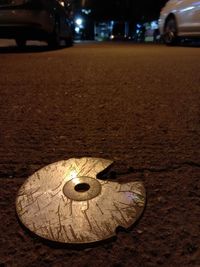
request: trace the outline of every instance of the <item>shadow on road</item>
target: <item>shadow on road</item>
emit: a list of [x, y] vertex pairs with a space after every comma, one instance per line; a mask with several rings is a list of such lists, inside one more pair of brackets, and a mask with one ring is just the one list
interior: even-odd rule
[[[0, 54], [7, 53], [40, 53], [44, 52], [60, 50], [68, 47], [64, 46], [61, 45], [59, 48], [54, 49], [50, 48], [46, 45], [39, 45], [31, 44], [24, 47], [25, 48], [20, 48], [14, 45], [8, 45], [0, 46]], [[123, 45], [122, 44], [128, 45], [127, 44], [135, 46], [134, 45], [144, 46], [149, 45], [160, 46], [165, 44], [160, 43], [154, 44], [156, 43], [148, 43], [142, 42], [144, 43], [128, 42], [104, 42], [93, 42], [87, 41], [89, 42], [76, 42], [73, 44], [93, 44], [95, 43], [95, 45], [98, 44], [100, 45], [107, 44]], [[189, 41], [185, 41], [180, 43], [175, 47], [179, 47], [198, 48], [200, 47], [200, 43], [199, 41], [193, 42]]]
[[16, 46], [4, 46], [0, 47], [0, 54], [3, 53], [38, 53], [50, 51], [60, 50], [66, 48], [64, 47], [60, 47], [57, 49], [52, 49], [47, 46], [40, 46], [34, 45], [30, 45], [23, 48], [20, 48]]
[[200, 46], [200, 40], [196, 39], [198, 40], [186, 39], [185, 39], [181, 42], [180, 42], [179, 46], [184, 47], [194, 47], [199, 48]]
[[180, 47], [184, 47], [193, 48], [200, 48], [200, 44], [181, 44]]

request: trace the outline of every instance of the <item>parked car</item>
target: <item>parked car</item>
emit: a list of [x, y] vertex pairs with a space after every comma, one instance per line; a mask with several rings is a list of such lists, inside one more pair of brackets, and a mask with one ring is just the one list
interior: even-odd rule
[[169, 0], [161, 11], [159, 22], [159, 28], [161, 35], [163, 39], [166, 44], [171, 45], [176, 44], [181, 37], [194, 38], [192, 37], [200, 38], [200, 0]]
[[68, 0], [0, 0], [0, 38], [4, 38], [15, 39], [18, 46], [21, 47], [25, 46], [27, 40], [40, 40], [47, 41], [49, 45], [54, 48], [59, 46], [61, 39], [65, 40], [67, 45], [72, 44], [72, 31], [70, 15], [70, 8]]

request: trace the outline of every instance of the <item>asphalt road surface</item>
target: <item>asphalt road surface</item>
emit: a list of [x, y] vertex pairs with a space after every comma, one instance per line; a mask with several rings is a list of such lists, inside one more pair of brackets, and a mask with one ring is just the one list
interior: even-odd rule
[[[23, 51], [17, 50], [12, 43], [0, 42], [0, 223], [0, 266], [36, 266], [68, 266], [72, 267], [115, 266], [154, 267], [158, 266], [173, 267], [200, 267], [200, 261], [200, 130], [200, 47], [167, 47], [163, 45], [144, 45], [128, 43], [79, 43], [70, 48], [66, 48], [55, 51], [48, 51], [46, 47], [33, 44]], [[61, 247], [47, 243], [30, 234], [20, 226], [15, 213], [15, 198], [18, 190], [27, 177], [43, 166], [64, 159], [83, 156], [100, 157], [114, 160], [113, 179], [123, 181], [143, 180], [147, 193], [147, 204], [143, 215], [136, 225], [128, 231], [119, 231], [116, 239], [91, 247]]]

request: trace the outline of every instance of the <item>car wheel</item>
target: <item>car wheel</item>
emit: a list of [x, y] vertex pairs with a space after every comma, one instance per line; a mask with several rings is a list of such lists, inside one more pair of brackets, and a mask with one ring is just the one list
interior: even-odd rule
[[164, 31], [163, 39], [165, 43], [165, 44], [170, 45], [176, 45], [178, 42], [177, 32], [177, 28], [176, 21], [174, 17], [171, 17], [167, 19]]
[[59, 25], [60, 24], [56, 23], [53, 33], [51, 34], [48, 40], [48, 45], [51, 49], [55, 49], [59, 48], [60, 44], [60, 30]]
[[15, 40], [18, 47], [20, 48], [24, 48], [26, 45], [26, 40], [21, 38], [18, 38]]

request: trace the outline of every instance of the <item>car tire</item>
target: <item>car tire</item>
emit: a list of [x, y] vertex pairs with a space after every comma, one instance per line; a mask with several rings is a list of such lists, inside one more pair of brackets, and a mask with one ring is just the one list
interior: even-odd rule
[[54, 29], [53, 33], [49, 36], [49, 38], [47, 42], [48, 42], [48, 45], [50, 49], [56, 49], [60, 47], [60, 28], [58, 23], [56, 23]]
[[171, 46], [169, 45], [173, 46], [171, 45], [177, 45], [178, 43], [177, 30], [177, 26], [176, 21], [174, 17], [169, 17], [167, 20], [165, 25], [163, 39], [165, 44]]
[[16, 41], [17, 46], [21, 49], [25, 47], [26, 45], [26, 40], [22, 38], [18, 38], [14, 41]]

